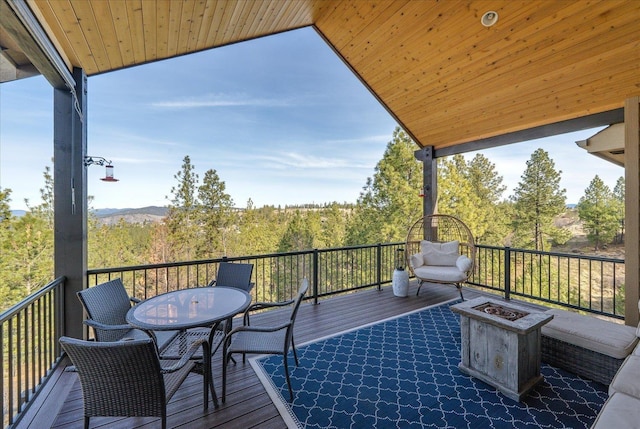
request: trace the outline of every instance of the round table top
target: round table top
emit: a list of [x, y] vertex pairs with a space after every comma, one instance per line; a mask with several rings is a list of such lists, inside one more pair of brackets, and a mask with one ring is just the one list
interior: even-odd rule
[[145, 300], [131, 308], [126, 315], [127, 322], [140, 329], [155, 330], [177, 330], [197, 327], [210, 326], [217, 322], [231, 317], [245, 310], [251, 302], [251, 296], [246, 292], [240, 289], [221, 286], [203, 287], [186, 289], [165, 293]]

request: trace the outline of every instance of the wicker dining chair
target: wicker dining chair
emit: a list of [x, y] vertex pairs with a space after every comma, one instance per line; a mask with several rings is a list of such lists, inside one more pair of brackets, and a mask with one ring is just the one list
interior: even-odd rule
[[[171, 342], [163, 352], [163, 356], [174, 356], [178, 351], [177, 347], [181, 347], [183, 343], [189, 344], [200, 339], [208, 339], [214, 355], [221, 345], [225, 335], [232, 327], [232, 320], [226, 321], [226, 320], [212, 327], [202, 327], [190, 329], [179, 334], [174, 341]], [[253, 264], [247, 263], [242, 263], [220, 262], [217, 275], [207, 286], [217, 286], [232, 287], [244, 290], [249, 293], [254, 285], [251, 280]], [[195, 372], [202, 373], [202, 366], [198, 363], [194, 369]]]
[[132, 328], [126, 321], [126, 315], [132, 305], [137, 304], [140, 300], [129, 296], [120, 278], [119, 278], [79, 291], [77, 295], [84, 308], [88, 317], [83, 323], [93, 329], [95, 340], [103, 342], [127, 339], [141, 339], [153, 337], [159, 350], [163, 350], [177, 334], [177, 331], [161, 331], [147, 332]]
[[[238, 288], [250, 293], [255, 284], [251, 280], [253, 268], [253, 264], [249, 263], [242, 263], [220, 262], [216, 278], [211, 281], [207, 286], [221, 286]], [[228, 321], [225, 321], [217, 326], [217, 330], [226, 334], [232, 329], [232, 319]]]
[[[162, 421], [162, 428], [166, 429], [167, 411], [167, 403], [179, 388], [195, 364], [191, 357], [201, 346], [205, 347], [204, 355], [210, 354], [207, 342], [194, 343], [179, 361], [160, 361], [154, 342], [151, 338], [135, 340], [109, 342], [87, 341], [66, 337], [60, 337], [60, 344], [69, 357], [77, 372], [81, 385], [84, 404], [84, 428], [89, 429], [90, 417], [160, 417]], [[208, 380], [204, 379], [203, 391], [204, 410], [208, 410]]]
[[[283, 355], [284, 368], [291, 401], [293, 401], [293, 394], [288, 367], [288, 358], [289, 348], [293, 350], [296, 366], [299, 364], [294, 342], [293, 329], [299, 307], [308, 289], [308, 279], [303, 279], [296, 298], [288, 301], [271, 303], [261, 302], [252, 305], [244, 312], [244, 325], [233, 329], [225, 336], [225, 354], [223, 362], [223, 378], [222, 403], [226, 398], [226, 387], [227, 365], [233, 354], [242, 354], [244, 363], [246, 360], [246, 354], [270, 354]], [[293, 304], [291, 313], [288, 322], [275, 326], [250, 326], [249, 312], [270, 308], [287, 306]]]
[[216, 278], [211, 281], [207, 286], [216, 286], [216, 285], [239, 288], [249, 293], [255, 284], [251, 282], [251, 278], [253, 269], [253, 264], [247, 263], [242, 263], [220, 262]]

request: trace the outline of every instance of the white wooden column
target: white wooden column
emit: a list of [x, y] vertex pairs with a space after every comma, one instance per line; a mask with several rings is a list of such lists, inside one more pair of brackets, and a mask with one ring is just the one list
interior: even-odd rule
[[625, 324], [637, 327], [639, 320], [638, 302], [640, 297], [640, 97], [636, 96], [626, 100], [624, 113], [625, 119], [625, 153], [624, 157], [625, 163], [625, 252]]

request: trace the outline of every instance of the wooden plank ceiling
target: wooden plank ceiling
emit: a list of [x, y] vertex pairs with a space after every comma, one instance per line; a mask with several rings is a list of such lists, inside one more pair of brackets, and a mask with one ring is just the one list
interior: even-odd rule
[[[437, 149], [624, 107], [624, 99], [640, 94], [640, 0], [569, 1], [547, 0], [380, 0], [220, 0], [107, 0], [26, 0], [69, 66], [82, 67], [89, 76], [162, 59], [312, 25], [397, 120], [421, 146], [432, 145]], [[500, 16], [493, 27], [481, 26], [480, 17], [491, 9]]]

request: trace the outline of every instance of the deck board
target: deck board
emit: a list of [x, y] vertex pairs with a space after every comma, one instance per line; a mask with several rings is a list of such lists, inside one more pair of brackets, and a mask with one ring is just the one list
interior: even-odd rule
[[[240, 357], [237, 364], [228, 365], [227, 401], [217, 409], [210, 403], [209, 411], [203, 412], [201, 375], [190, 374], [168, 405], [168, 428], [216, 428], [231, 427], [254, 428], [284, 428], [285, 424], [249, 363], [243, 364]], [[455, 288], [445, 285], [430, 285], [422, 288], [420, 295], [416, 296], [417, 285], [412, 282], [407, 299], [393, 296], [392, 287], [386, 286], [382, 290], [368, 289], [323, 299], [316, 305], [311, 301], [305, 301], [300, 308], [295, 327], [295, 340], [298, 345], [347, 330], [453, 299], [459, 296]], [[28, 419], [24, 417], [15, 428], [49, 427], [63, 429], [83, 427], [82, 400], [80, 385], [74, 373], [63, 373], [48, 395], [45, 404], [34, 402]], [[91, 428], [158, 428], [158, 418], [91, 418]], [[252, 324], [272, 324], [283, 316], [287, 317], [290, 309], [285, 309], [252, 316]], [[214, 359], [214, 382], [219, 398], [222, 390], [221, 359]], [[475, 290], [465, 289], [465, 298], [473, 298], [479, 294]]]

